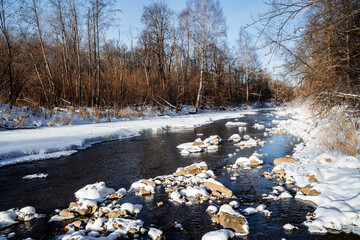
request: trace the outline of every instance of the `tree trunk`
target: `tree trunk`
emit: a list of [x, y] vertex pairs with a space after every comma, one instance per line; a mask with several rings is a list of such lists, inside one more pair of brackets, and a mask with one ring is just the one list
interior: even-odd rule
[[195, 111], [198, 112], [201, 102], [202, 98], [203, 82], [204, 67], [205, 63], [205, 49], [202, 49], [201, 58], [200, 73], [199, 86], [197, 96], [195, 107]]
[[37, 32], [40, 43], [42, 53], [45, 64], [46, 69], [50, 87], [51, 85], [51, 91], [53, 99], [52, 100], [51, 104], [53, 105], [56, 103], [55, 92], [55, 88], [52, 73], [50, 69], [50, 68], [46, 54], [46, 53], [42, 37], [42, 35], [40, 27], [39, 18], [36, 5], [35, 0], [33, 0], [33, 7], [34, 15], [36, 23]]

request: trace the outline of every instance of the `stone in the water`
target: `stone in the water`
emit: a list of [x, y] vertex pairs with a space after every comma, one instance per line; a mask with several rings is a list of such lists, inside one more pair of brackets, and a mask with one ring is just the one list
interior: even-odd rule
[[189, 174], [198, 174], [202, 172], [204, 170], [208, 170], [208, 165], [207, 167], [206, 163], [203, 162], [198, 164], [193, 164], [184, 168], [178, 168], [176, 172], [177, 175], [180, 176], [185, 176]]
[[213, 179], [209, 179], [205, 181], [204, 185], [206, 188], [210, 188], [214, 193], [216, 191], [226, 196], [227, 197], [232, 197], [233, 195], [232, 191], [224, 186], [224, 185], [217, 181]]
[[297, 160], [291, 157], [283, 157], [281, 158], [276, 158], [273, 163], [274, 166], [277, 166], [278, 165], [286, 162], [293, 163], [297, 162]]
[[113, 210], [115, 211], [111, 211], [107, 213], [108, 218], [114, 218], [112, 217], [119, 218], [122, 214], [121, 210]]
[[213, 231], [209, 232], [204, 235], [201, 239], [202, 240], [227, 240], [233, 238], [235, 235], [233, 231], [226, 229], [219, 229], [221, 230]]
[[59, 216], [64, 217], [75, 217], [75, 213], [70, 211], [69, 209], [63, 209], [59, 214]]
[[248, 234], [248, 231], [246, 227], [244, 229], [244, 225], [247, 225], [247, 220], [242, 216], [238, 216], [230, 214], [226, 212], [220, 212], [220, 213], [212, 218], [213, 221], [220, 225], [224, 228], [228, 228], [233, 230], [237, 233], [244, 234]]

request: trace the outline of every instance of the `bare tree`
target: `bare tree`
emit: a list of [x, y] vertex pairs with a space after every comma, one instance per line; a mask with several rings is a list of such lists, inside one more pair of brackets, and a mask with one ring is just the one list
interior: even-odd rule
[[207, 0], [189, 0], [187, 3], [187, 8], [182, 12], [181, 17], [182, 24], [185, 28], [189, 35], [189, 37], [192, 41], [195, 47], [198, 51], [200, 55], [200, 71], [199, 86], [195, 106], [195, 111], [197, 112], [201, 103], [204, 80], [204, 76], [205, 68], [208, 59], [206, 53], [207, 48], [211, 45], [216, 44], [220, 37], [226, 37], [226, 24], [219, 1]]
[[164, 2], [157, 2], [144, 7], [144, 10], [141, 19], [143, 26], [143, 31], [146, 36], [147, 34], [147, 39], [151, 43], [147, 43], [153, 47], [150, 49], [156, 57], [158, 77], [160, 81], [161, 88], [164, 93], [166, 86], [166, 80], [165, 71], [167, 55], [166, 49], [169, 43], [167, 41], [171, 39], [172, 35], [171, 28], [171, 16], [174, 14]]
[[[3, 36], [4, 36], [7, 48], [7, 65], [3, 73], [0, 73], [1, 78], [6, 79], [2, 77], [6, 74], [6, 70], [8, 73], [8, 77], [10, 93], [8, 100], [10, 105], [10, 109], [14, 105], [16, 100], [15, 93], [14, 81], [13, 72], [13, 48], [12, 43], [11, 36], [9, 32], [9, 23], [8, 25], [9, 18], [9, 14], [11, 18], [11, 14], [8, 12], [10, 11], [13, 4], [8, 1], [4, 0], [0, 0], [0, 29]], [[4, 83], [0, 83], [0, 84], [4, 84], [5, 82]]]
[[246, 102], [250, 101], [249, 100], [250, 90], [249, 91], [250, 83], [249, 74], [250, 72], [254, 72], [258, 69], [260, 68], [260, 64], [258, 61], [258, 59], [255, 48], [253, 45], [252, 39], [250, 35], [248, 34], [244, 28], [241, 28], [239, 32], [238, 45], [239, 52], [238, 50], [238, 52], [241, 64], [244, 66], [245, 70], [245, 75], [244, 82], [246, 86]]
[[287, 60], [286, 66], [289, 73], [293, 73], [292, 78], [297, 79], [304, 97], [312, 97], [314, 102], [330, 107], [341, 102], [345, 101], [351, 105], [359, 107], [360, 93], [360, 63], [358, 59], [360, 52], [359, 44], [360, 40], [359, 25], [360, 13], [360, 3], [356, 0], [321, 0], [297, 1], [274, 0], [269, 2], [272, 9], [258, 18], [256, 23], [261, 23], [260, 34], [265, 37], [272, 51], [276, 51]]

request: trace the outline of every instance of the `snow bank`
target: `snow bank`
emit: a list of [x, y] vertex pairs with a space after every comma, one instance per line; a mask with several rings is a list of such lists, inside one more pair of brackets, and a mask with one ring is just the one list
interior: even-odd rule
[[108, 140], [128, 138], [139, 135], [142, 131], [149, 130], [156, 131], [170, 129], [182, 130], [183, 129], [193, 129], [199, 126], [210, 123], [217, 120], [229, 118], [235, 118], [241, 116], [245, 111], [235, 111], [231, 112], [223, 112], [207, 113], [192, 115], [168, 117], [170, 116], [155, 117], [145, 120], [135, 120], [127, 121], [92, 124], [72, 125], [56, 127], [46, 127], [34, 129], [28, 129], [9, 131], [0, 131], [0, 167], [7, 165], [30, 161], [63, 156], [75, 153], [77, 149], [82, 149], [90, 146], [95, 143]]
[[282, 163], [274, 168], [273, 172], [283, 172], [286, 181], [293, 181], [299, 188], [295, 198], [310, 201], [317, 205], [317, 209], [311, 215], [304, 223], [308, 228], [311, 233], [325, 233], [332, 230], [351, 232], [360, 235], [360, 190], [359, 186], [360, 180], [360, 160], [359, 156], [355, 157], [342, 155], [338, 152], [319, 152], [321, 133], [328, 123], [328, 119], [321, 119], [310, 112], [306, 105], [288, 107], [287, 109], [278, 110], [278, 115], [283, 115], [292, 114], [293, 119], [281, 121], [277, 121], [278, 126], [274, 132], [287, 132], [299, 138], [302, 138], [304, 142], [296, 146], [293, 157], [299, 161], [292, 163]]

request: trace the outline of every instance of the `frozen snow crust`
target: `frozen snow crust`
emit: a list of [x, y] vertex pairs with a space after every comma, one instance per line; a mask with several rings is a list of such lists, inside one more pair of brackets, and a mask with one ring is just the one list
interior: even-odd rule
[[282, 173], [284, 180], [288, 183], [294, 183], [300, 188], [295, 197], [295, 199], [310, 201], [318, 205], [314, 213], [309, 213], [307, 219], [304, 223], [308, 228], [309, 232], [314, 233], [325, 233], [332, 230], [341, 231], [348, 233], [360, 234], [360, 161], [359, 156], [355, 157], [342, 155], [336, 152], [319, 152], [319, 141], [324, 127], [328, 124], [328, 120], [315, 117], [308, 108], [306, 104], [302, 105], [295, 105], [282, 109], [278, 109], [277, 114], [280, 116], [291, 115], [293, 119], [281, 121], [277, 121], [278, 127], [276, 131], [281, 132], [286, 132], [303, 139], [304, 142], [296, 146], [293, 156], [298, 162], [290, 163], [286, 162], [276, 166], [273, 170], [273, 173]]
[[202, 125], [211, 123], [217, 120], [237, 117], [242, 114], [253, 113], [245, 110], [239, 111], [201, 113], [192, 115], [172, 116], [162, 116], [152, 117], [145, 119], [139, 119], [128, 121], [109, 122], [94, 124], [85, 124], [50, 127], [43, 127], [35, 129], [25, 129], [9, 131], [0, 131], [0, 167], [7, 165], [57, 157], [70, 155], [81, 149], [88, 147], [95, 143], [108, 140], [120, 139], [127, 138], [139, 135], [142, 131], [161, 131], [169, 129], [176, 130], [180, 130], [193, 129]]

